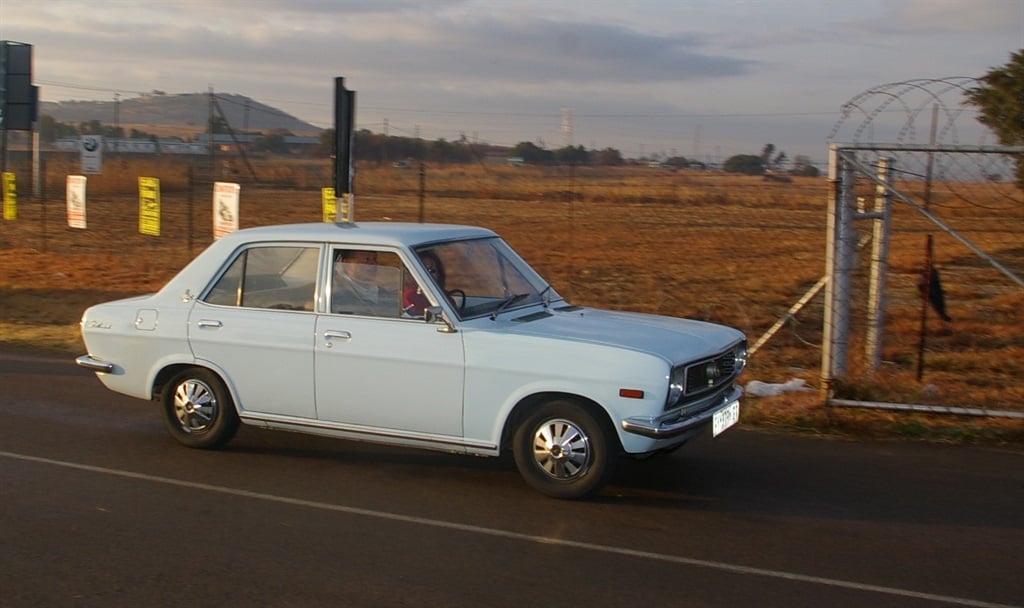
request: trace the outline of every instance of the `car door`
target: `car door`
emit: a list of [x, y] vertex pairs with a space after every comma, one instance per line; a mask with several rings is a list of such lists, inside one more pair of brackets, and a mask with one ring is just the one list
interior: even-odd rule
[[241, 251], [210, 289], [196, 301], [190, 314], [189, 339], [195, 357], [221, 372], [234, 392], [239, 410], [242, 414], [264, 414], [315, 419], [314, 374], [315, 285], [321, 248], [315, 245], [276, 245], [251, 248]]
[[[448, 326], [403, 316], [399, 306], [393, 312], [329, 313], [318, 315], [316, 323], [315, 363], [317, 416], [320, 420], [352, 427], [363, 427], [369, 432], [394, 431], [450, 437], [462, 437], [464, 358], [461, 333], [445, 331]], [[396, 253], [378, 252], [379, 269], [375, 274], [383, 291], [401, 291], [403, 267]], [[333, 303], [326, 310], [348, 310], [347, 306], [338, 306]]]

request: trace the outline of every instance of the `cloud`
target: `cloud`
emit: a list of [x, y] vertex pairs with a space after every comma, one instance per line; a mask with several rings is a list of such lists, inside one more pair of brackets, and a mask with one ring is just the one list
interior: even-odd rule
[[905, 0], [904, 2], [891, 4], [880, 22], [894, 24], [906, 31], [916, 31], [935, 34], [939, 32], [968, 34], [1004, 31], [1014, 31], [1021, 35], [1024, 44], [1024, 4], [1019, 0], [986, 0], [970, 2], [968, 6], [961, 0]]
[[[823, 138], [820, 112], [837, 110], [853, 95], [877, 84], [926, 77], [980, 74], [1024, 44], [1024, 4], [1019, 0], [861, 0], [857, 3], [790, 0], [785, 2], [644, 0], [630, 3], [598, 1], [494, 0], [146, 0], [0, 0], [3, 4], [2, 38], [34, 44], [37, 83], [45, 100], [106, 98], [157, 89], [171, 93], [207, 90], [246, 95], [324, 127], [330, 125], [333, 77], [344, 76], [349, 87], [358, 91], [360, 123], [379, 129], [387, 118], [394, 129], [424, 129], [423, 135], [452, 137], [462, 131], [513, 143], [538, 138], [559, 139], [562, 107], [574, 109], [580, 141], [603, 146], [643, 141], [648, 150], [663, 133], [667, 148], [692, 137], [697, 123], [704, 124], [702, 146], [709, 150], [736, 123], [757, 134], [752, 150], [771, 140], [781, 147], [804, 123], [808, 132], [798, 136]], [[714, 120], [714, 114], [751, 116], [750, 120]], [[783, 113], [798, 117], [788, 122], [764, 117]]]

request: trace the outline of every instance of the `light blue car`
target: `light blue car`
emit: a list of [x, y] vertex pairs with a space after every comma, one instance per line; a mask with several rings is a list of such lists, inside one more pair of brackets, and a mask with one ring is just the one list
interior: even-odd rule
[[510, 450], [526, 483], [548, 496], [584, 498], [601, 490], [621, 455], [640, 456], [676, 448], [701, 432], [717, 435], [738, 422], [740, 390], [735, 381], [746, 363], [746, 339], [738, 330], [710, 323], [645, 314], [607, 311], [570, 305], [498, 236], [485, 228], [450, 225], [387, 223], [324, 223], [260, 227], [233, 232], [217, 240], [155, 294], [99, 304], [86, 310], [80, 324], [88, 354], [76, 358], [111, 390], [160, 403], [167, 429], [181, 444], [212, 449], [230, 441], [241, 422], [262, 427], [475, 455], [497, 456]]

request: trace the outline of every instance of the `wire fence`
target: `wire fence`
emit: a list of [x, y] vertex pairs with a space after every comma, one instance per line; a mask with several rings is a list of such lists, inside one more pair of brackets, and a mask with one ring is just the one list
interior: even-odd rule
[[[936, 403], [946, 394], [959, 394], [977, 407], [935, 406], [939, 412], [989, 412], [993, 398], [978, 386], [1020, 395], [1016, 380], [1024, 370], [1016, 363], [1022, 351], [1020, 305], [1024, 298], [1024, 248], [1020, 247], [1024, 217], [1024, 198], [1013, 177], [1023, 150], [989, 143], [963, 144], [958, 139], [958, 121], [974, 79], [941, 79], [893, 83], [870, 89], [850, 100], [831, 136], [851, 138], [836, 140], [830, 172], [834, 190], [830, 203], [829, 264], [821, 381], [840, 404], [878, 406], [877, 383], [905, 381], [907, 386], [894, 409], [924, 409], [917, 401]], [[873, 242], [870, 247], [855, 253], [853, 244]], [[1012, 399], [995, 399], [1013, 409]], [[920, 137], [920, 128], [927, 128], [927, 138]]]
[[[710, 171], [638, 167], [517, 167], [479, 162], [468, 165], [413, 164], [399, 167], [356, 162], [355, 211], [356, 220], [451, 222], [488, 226], [503, 236], [565, 296], [577, 304], [709, 320], [738, 327], [758, 346], [745, 377], [779, 386], [795, 378], [820, 388], [825, 319], [832, 313], [825, 301], [827, 204], [833, 185], [825, 177], [782, 181]], [[10, 289], [15, 275], [80, 306], [90, 299], [157, 288], [212, 240], [212, 183], [223, 180], [241, 183], [240, 226], [322, 221], [321, 189], [332, 184], [331, 160], [253, 159], [251, 168], [228, 155], [185, 159], [110, 157], [101, 175], [88, 176], [88, 229], [76, 230], [67, 225], [64, 181], [81, 168], [73, 155], [43, 156], [42, 197], [22, 196], [17, 219], [0, 223], [0, 243], [10, 263], [1, 265]], [[833, 388], [837, 399], [1024, 411], [1024, 391], [1017, 381], [1024, 373], [1024, 290], [969, 247], [908, 204], [893, 200], [880, 364], [874, 367], [866, 354], [872, 228], [858, 220], [853, 237], [861, 244], [850, 271], [848, 366]], [[853, 160], [872, 171], [887, 157], [897, 190], [1018, 276], [1024, 272], [1024, 197], [1012, 179], [1015, 156], [953, 151], [955, 126], [935, 129], [936, 147], [901, 124], [891, 136], [881, 123], [862, 127], [847, 118], [832, 131], [835, 138], [858, 135]], [[158, 238], [139, 234], [138, 177], [158, 177], [161, 185], [161, 232]], [[878, 185], [865, 175], [851, 185], [853, 211], [872, 212]], [[934, 265], [943, 287], [945, 320], [922, 293], [922, 272]], [[926, 93], [926, 101], [899, 100], [916, 126], [935, 113], [935, 93]], [[858, 95], [852, 116], [892, 118], [892, 112], [869, 110], [873, 95]], [[17, 158], [11, 167], [23, 185], [30, 181], [27, 161]], [[868, 150], [877, 139], [903, 138], [884, 150]], [[29, 261], [39, 269], [34, 274], [14, 268]], [[919, 93], [928, 87], [919, 82], [900, 94]], [[892, 98], [893, 89], [886, 86], [878, 98]], [[71, 281], [50, 280], [57, 272]]]

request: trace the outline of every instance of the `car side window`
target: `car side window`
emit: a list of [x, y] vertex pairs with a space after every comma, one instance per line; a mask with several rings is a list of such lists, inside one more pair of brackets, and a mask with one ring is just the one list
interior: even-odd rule
[[330, 309], [332, 313], [393, 318], [402, 317], [401, 297], [403, 265], [398, 255], [392, 252], [350, 248], [338, 248], [333, 253], [332, 285]]
[[320, 248], [295, 246], [268, 246], [249, 248], [240, 253], [212, 287], [203, 299], [206, 303], [218, 305], [286, 310], [314, 311], [315, 289]]

